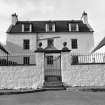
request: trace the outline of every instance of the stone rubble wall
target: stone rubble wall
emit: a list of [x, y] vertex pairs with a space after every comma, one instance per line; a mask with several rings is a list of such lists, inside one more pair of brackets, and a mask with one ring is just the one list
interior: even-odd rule
[[36, 60], [37, 58], [36, 65], [24, 66], [0, 66], [0, 89], [12, 89], [27, 88], [32, 88], [36, 89], [37, 88], [41, 88], [43, 86], [44, 78], [44, 63], [43, 56], [44, 58], [43, 54], [36, 54]]
[[70, 54], [66, 53], [65, 53], [63, 54], [62, 55], [62, 80], [64, 83], [65, 84], [71, 86], [104, 86], [105, 84], [105, 64], [94, 64], [78, 65], [71, 65], [71, 61]]
[[[43, 86], [44, 80], [44, 54], [40, 53], [36, 53], [36, 65], [24, 66], [0, 66], [0, 89], [13, 89], [28, 88], [32, 88], [36, 89], [37, 88], [41, 88]], [[62, 77], [62, 81], [65, 85], [74, 86], [104, 86], [105, 84], [105, 64], [99, 64], [75, 65], [71, 65], [71, 60], [70, 53], [63, 52], [61, 55], [61, 67]]]

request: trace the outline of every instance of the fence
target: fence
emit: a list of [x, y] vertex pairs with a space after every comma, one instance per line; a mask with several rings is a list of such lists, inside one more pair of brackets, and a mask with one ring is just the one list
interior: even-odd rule
[[[9, 56], [5, 55], [4, 56], [0, 56], [0, 66], [4, 66], [7, 65], [5, 66], [14, 65], [12, 66], [17, 65], [36, 65], [36, 59], [35, 55], [10, 55], [12, 56], [8, 55]], [[86, 55], [76, 54], [71, 54], [71, 58], [72, 64], [71, 62], [72, 65], [83, 64], [105, 64], [105, 54], [103, 53], [97, 53], [93, 54]]]
[[13, 65], [35, 65], [36, 64], [36, 60], [35, 55], [8, 55], [6, 56], [5, 54], [4, 56], [0, 56], [0, 66], [3, 66], [8, 65], [6, 66]]
[[72, 62], [73, 65], [78, 64], [93, 64], [96, 63], [94, 64], [98, 63], [96, 64], [101, 63], [99, 64], [104, 63], [105, 63], [105, 54], [103, 53], [97, 53], [93, 54], [85, 55], [75, 54], [71, 54]]

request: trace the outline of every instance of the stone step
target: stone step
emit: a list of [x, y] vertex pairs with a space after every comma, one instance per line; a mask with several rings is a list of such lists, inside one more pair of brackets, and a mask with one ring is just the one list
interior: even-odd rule
[[64, 87], [43, 87], [44, 90], [55, 90], [53, 91], [58, 90], [66, 90], [66, 88]]
[[50, 82], [45, 82], [43, 88], [43, 89], [48, 90], [66, 90], [66, 89], [61, 81], [57, 82], [59, 81], [54, 81]]
[[61, 82], [46, 82], [45, 81], [44, 86], [53, 87], [58, 87], [63, 86], [63, 83]]

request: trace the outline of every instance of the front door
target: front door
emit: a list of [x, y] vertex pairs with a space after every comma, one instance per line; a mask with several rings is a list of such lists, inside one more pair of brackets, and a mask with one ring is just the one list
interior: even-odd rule
[[59, 54], [51, 54], [47, 53], [49, 54], [45, 54], [45, 62], [44, 66], [45, 68], [44, 72], [45, 78], [45, 82], [49, 82], [58, 81], [62, 81], [61, 78], [61, 55]]

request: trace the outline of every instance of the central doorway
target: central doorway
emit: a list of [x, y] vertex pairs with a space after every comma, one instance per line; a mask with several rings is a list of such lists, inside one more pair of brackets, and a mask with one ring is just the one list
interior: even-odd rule
[[44, 76], [45, 82], [58, 82], [62, 81], [61, 74], [61, 54], [59, 53], [45, 53], [44, 58]]

